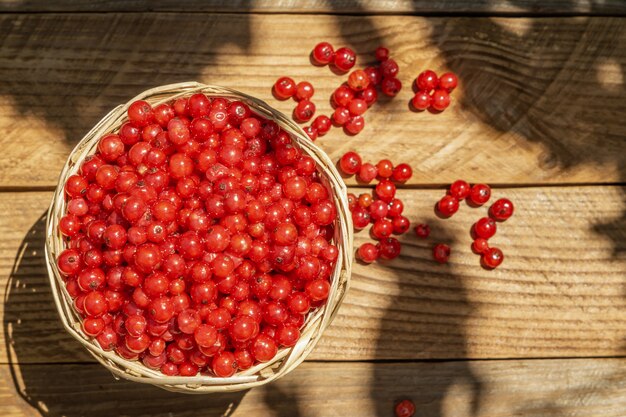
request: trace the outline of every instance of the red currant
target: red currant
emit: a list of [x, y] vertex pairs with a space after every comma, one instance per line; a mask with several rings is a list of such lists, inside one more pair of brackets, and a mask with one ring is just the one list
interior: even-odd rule
[[428, 238], [430, 234], [430, 227], [426, 224], [418, 224], [414, 229], [417, 236], [418, 237], [424, 239]]
[[476, 184], [471, 187], [468, 197], [470, 203], [476, 206], [480, 206], [486, 203], [489, 199], [491, 194], [491, 190], [489, 186], [484, 184]]
[[370, 163], [362, 163], [357, 175], [359, 180], [365, 183], [369, 183], [377, 177], [378, 173], [377, 167]]
[[403, 183], [409, 180], [412, 176], [412, 169], [409, 165], [405, 163], [401, 163], [393, 169], [392, 178], [394, 181]]
[[412, 105], [415, 109], [420, 111], [428, 109], [432, 103], [432, 98], [430, 94], [424, 91], [418, 91], [412, 99], [411, 102]]
[[361, 70], [355, 70], [348, 76], [348, 85], [352, 90], [357, 91], [361, 91], [367, 88], [370, 83], [369, 78], [365, 71]]
[[381, 91], [386, 95], [390, 97], [394, 97], [398, 94], [402, 87], [402, 83], [398, 78], [392, 77], [384, 77], [381, 83]]
[[341, 171], [347, 175], [353, 175], [357, 173], [361, 168], [362, 162], [360, 156], [356, 152], [350, 151], [343, 155], [340, 160], [339, 164]]
[[483, 217], [476, 222], [474, 226], [474, 231], [477, 237], [482, 238], [487, 240], [493, 236], [496, 232], [496, 224], [494, 220], [488, 217]]
[[364, 120], [362, 116], [355, 116], [351, 118], [344, 124], [344, 129], [347, 133], [351, 135], [355, 135], [359, 133], [364, 127]]
[[377, 246], [372, 243], [367, 242], [363, 244], [359, 247], [357, 251], [357, 255], [359, 259], [366, 263], [371, 263], [377, 260], [379, 255], [379, 250]]
[[354, 66], [356, 62], [356, 56], [355, 52], [351, 49], [346, 47], [342, 47], [335, 51], [334, 64], [337, 69], [341, 71], [346, 72], [350, 70]]
[[457, 87], [458, 83], [458, 79], [456, 75], [453, 73], [449, 72], [441, 75], [439, 79], [439, 88], [446, 90], [450, 92]]
[[306, 81], [302, 81], [296, 85], [295, 97], [298, 101], [307, 99], [307, 100], [311, 98], [314, 94], [314, 89], [312, 84]]
[[498, 221], [505, 221], [513, 215], [514, 209], [513, 203], [507, 199], [503, 198], [495, 201], [490, 208], [489, 212], [492, 218]]
[[445, 90], [439, 89], [434, 91], [432, 95], [431, 107], [438, 111], [442, 111], [446, 109], [450, 104], [450, 98], [449, 93]]
[[415, 412], [415, 405], [411, 400], [405, 399], [396, 404], [395, 409], [394, 409], [396, 417], [412, 417]]
[[454, 197], [450, 195], [445, 195], [437, 204], [437, 209], [440, 214], [445, 217], [449, 217], [458, 211], [459, 205], [459, 201]]
[[438, 262], [444, 264], [442, 263], [447, 263], [450, 255], [451, 251], [449, 246], [445, 244], [439, 243], [440, 244], [436, 244], [433, 248], [433, 258]]
[[296, 90], [296, 84], [294, 80], [288, 77], [281, 77], [275, 82], [273, 89], [274, 93], [277, 98], [285, 100], [291, 97], [295, 94]]
[[378, 248], [379, 246], [379, 257], [383, 259], [390, 260], [397, 258], [400, 254], [401, 250], [401, 246], [400, 242], [396, 239], [392, 237], [387, 238], [383, 239], [379, 242]]
[[478, 238], [473, 241], [472, 246], [472, 250], [476, 253], [481, 254], [485, 252], [485, 251], [489, 249], [488, 241], [482, 238]]
[[389, 50], [382, 46], [380, 46], [376, 48], [375, 53], [376, 60], [380, 62], [387, 60], [389, 57]]
[[312, 52], [312, 57], [315, 62], [320, 65], [325, 65], [330, 63], [334, 61], [335, 57], [335, 53], [333, 48], [331, 44], [327, 42], [321, 42], [315, 46]]
[[294, 115], [295, 119], [301, 122], [306, 122], [310, 120], [314, 116], [316, 108], [314, 103], [308, 100], [303, 100], [299, 102], [294, 110]]
[[317, 130], [318, 134], [321, 136], [325, 135], [330, 129], [332, 127], [332, 123], [329, 117], [328, 117], [324, 115], [320, 115], [315, 118], [312, 123], [312, 127]]
[[450, 195], [454, 197], [459, 200], [465, 199], [469, 195], [470, 191], [470, 185], [466, 181], [462, 180], [457, 180], [451, 184], [449, 191]]
[[491, 247], [484, 251], [481, 259], [483, 264], [488, 268], [492, 269], [497, 267], [501, 264], [504, 259], [504, 255], [500, 249], [495, 247]]
[[438, 85], [439, 81], [435, 72], [431, 70], [426, 70], [418, 75], [416, 82], [417, 89], [428, 93], [434, 90]]

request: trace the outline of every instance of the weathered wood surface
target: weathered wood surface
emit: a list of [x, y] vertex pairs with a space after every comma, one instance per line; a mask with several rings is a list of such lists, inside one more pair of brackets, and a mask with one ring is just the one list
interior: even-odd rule
[[[151, 86], [193, 80], [234, 87], [263, 99], [289, 114], [294, 106], [293, 101], [279, 102], [271, 97], [271, 84], [282, 74], [312, 81], [318, 91], [314, 97], [319, 114], [330, 114], [329, 95], [344, 78], [309, 63], [308, 53], [319, 40], [355, 47], [364, 66], [378, 45], [386, 44], [400, 64], [404, 89], [395, 100], [383, 100], [366, 114], [366, 127], [360, 135], [348, 138], [338, 128], [318, 142], [335, 159], [350, 149], [358, 149], [368, 161], [384, 157], [411, 163], [416, 171], [412, 184], [445, 184], [462, 177], [472, 181], [505, 184], [575, 183], [622, 183], [626, 181], [626, 126], [622, 121], [626, 106], [624, 79], [626, 60], [626, 20], [619, 18], [423, 18], [412, 16], [352, 16], [318, 15], [167, 13], [129, 14], [108, 13], [104, 14], [4, 14], [0, 20], [0, 187], [52, 187], [71, 148], [109, 109]], [[456, 71], [461, 78], [461, 88], [453, 94], [453, 107], [439, 115], [408, 111], [412, 80], [425, 68]], [[102, 7], [127, 3], [111, 1], [99, 3]], [[524, 8], [525, 0], [505, 3]], [[544, 2], [570, 5], [590, 2]], [[626, 3], [605, 1], [602, 7]], [[20, 2], [25, 7], [38, 2]]]
[[354, 363], [305, 363], [285, 378], [263, 387], [238, 394], [194, 396], [168, 393], [142, 384], [114, 381], [111, 375], [99, 365], [20, 365], [12, 376], [8, 365], [0, 365], [0, 414], [4, 417], [31, 417], [43, 415], [53, 417], [109, 417], [113, 415], [162, 417], [247, 416], [263, 417], [278, 416], [290, 417], [339, 416], [387, 417], [393, 415], [393, 406], [398, 399], [411, 398], [415, 403], [418, 417], [623, 417], [626, 406], [626, 360], [622, 359], [530, 360], [388, 364]]
[[[485, 271], [479, 265], [479, 257], [470, 251], [470, 225], [488, 212], [486, 207], [472, 209], [464, 204], [452, 219], [439, 220], [433, 212], [433, 206], [444, 190], [401, 190], [400, 196], [406, 204], [405, 213], [413, 223], [427, 221], [432, 227], [432, 239], [419, 241], [411, 232], [402, 237], [403, 251], [400, 258], [388, 264], [355, 265], [351, 290], [339, 314], [312, 355], [313, 359], [333, 360], [564, 357], [626, 355], [624, 340], [626, 333], [626, 260], [623, 256], [626, 229], [605, 226], [624, 212], [623, 187], [595, 186], [495, 189], [493, 198], [508, 197], [517, 205], [514, 217], [498, 225], [499, 230], [491, 243], [504, 249], [505, 261], [496, 271]], [[0, 341], [8, 342], [15, 361], [21, 363], [76, 362], [92, 361], [83, 348], [63, 331], [51, 298], [43, 256], [44, 221], [40, 218], [48, 206], [51, 192], [8, 193], [0, 194], [0, 292], [5, 300], [0, 310], [4, 326]], [[432, 262], [431, 249], [435, 242], [448, 242], [454, 250], [449, 264], [443, 266]], [[365, 231], [356, 235], [356, 246], [369, 239]], [[7, 363], [6, 352], [0, 348], [0, 363]]]
[[23, 12], [35, 11], [74, 12], [166, 11], [183, 12], [201, 11], [208, 12], [257, 13], [295, 13], [302, 14], [327, 13], [372, 14], [470, 13], [483, 14], [537, 15], [548, 14], [571, 15], [596, 15], [626, 13], [626, 5], [619, 0], [607, 0], [595, 2], [584, 0], [518, 0], [510, 2], [487, 0], [442, 0], [438, 1], [418, 0], [300, 0], [234, 0], [230, 1], [216, 0], [194, 0], [182, 2], [173, 0], [55, 0], [3, 0], [0, 4], [0, 11]]

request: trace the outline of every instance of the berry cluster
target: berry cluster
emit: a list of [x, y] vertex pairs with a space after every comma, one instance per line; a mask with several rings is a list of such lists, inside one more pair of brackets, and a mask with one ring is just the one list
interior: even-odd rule
[[[476, 253], [481, 255], [481, 262], [484, 267], [491, 269], [495, 268], [501, 264], [504, 258], [502, 251], [498, 247], [489, 247], [488, 240], [496, 234], [496, 221], [504, 221], [513, 215], [514, 208], [513, 204], [509, 199], [502, 198], [493, 203], [489, 210], [489, 217], [484, 217], [478, 220], [472, 227], [472, 234], [474, 238], [471, 249]], [[491, 188], [486, 184], [476, 184], [472, 186], [464, 180], [458, 180], [451, 184], [447, 194], [437, 202], [437, 211], [440, 216], [448, 218], [458, 211], [460, 201], [465, 199], [470, 207], [479, 207], [483, 205], [491, 198]], [[447, 263], [451, 251], [448, 245], [440, 243], [433, 246], [433, 256], [436, 261], [442, 263]], [[422, 224], [415, 228], [416, 235], [421, 238], [427, 238], [430, 232], [428, 225]]]
[[364, 262], [371, 263], [380, 258], [388, 260], [396, 258], [400, 254], [401, 244], [396, 238], [391, 237], [392, 234], [401, 235], [408, 231], [410, 227], [410, 220], [402, 215], [404, 204], [400, 199], [395, 198], [396, 188], [394, 182], [401, 183], [406, 182], [412, 175], [412, 168], [407, 164], [399, 164], [395, 168], [390, 160], [381, 160], [375, 165], [368, 163], [363, 163], [359, 155], [354, 152], [348, 152], [339, 160], [339, 168], [346, 175], [357, 175], [358, 180], [365, 183], [369, 183], [375, 179], [379, 180], [376, 186], [374, 195], [365, 193], [358, 196], [351, 193], [347, 195], [355, 231], [361, 230], [372, 223], [371, 236], [380, 242], [376, 245], [369, 242], [362, 244], [357, 251], [358, 258]]
[[294, 347], [300, 336], [300, 330], [310, 310], [324, 304], [330, 292], [330, 279], [339, 251], [333, 243], [336, 208], [327, 188], [322, 185], [315, 161], [292, 143], [291, 137], [274, 122], [254, 114], [244, 102], [196, 94], [154, 107], [144, 101], [133, 102], [128, 109], [128, 120], [118, 131], [101, 137], [95, 154], [85, 159], [77, 173], [66, 180], [67, 211], [59, 223], [59, 230], [67, 238], [67, 249], [58, 255], [57, 264], [64, 277], [66, 289], [82, 318], [83, 333], [95, 338], [104, 350], [114, 350], [124, 358], [141, 360], [147, 366], [169, 375], [190, 376], [207, 372], [223, 378], [275, 357], [279, 346]]
[[437, 77], [437, 74], [431, 70], [427, 70], [419, 74], [415, 81], [417, 91], [411, 102], [412, 106], [417, 110], [421, 111], [430, 108], [436, 111], [444, 111], [450, 104], [450, 92], [455, 89], [458, 84], [458, 77], [453, 73], [449, 72]]
[[[383, 94], [393, 97], [400, 91], [402, 84], [398, 78], [399, 68], [397, 62], [389, 57], [389, 49], [380, 46], [375, 53], [379, 65], [355, 70], [350, 73], [346, 82], [339, 86], [333, 93], [331, 97], [331, 102], [335, 110], [331, 118], [324, 115], [317, 116], [310, 125], [304, 128], [309, 138], [313, 141], [327, 133], [333, 125], [342, 126], [346, 134], [357, 135], [364, 127], [365, 123], [363, 115], [378, 99], [378, 86]], [[297, 84], [291, 77], [280, 77], [273, 86], [274, 97], [283, 100], [294, 97], [298, 102], [293, 114], [294, 120], [301, 123], [309, 122], [315, 114], [316, 108], [314, 103], [310, 100], [314, 91], [313, 86], [308, 82], [304, 81]], [[331, 64], [341, 72], [348, 72], [356, 63], [356, 56], [353, 50], [346, 48], [341, 48], [335, 51], [329, 42], [322, 42], [315, 46], [311, 54], [312, 60], [319, 65]]]

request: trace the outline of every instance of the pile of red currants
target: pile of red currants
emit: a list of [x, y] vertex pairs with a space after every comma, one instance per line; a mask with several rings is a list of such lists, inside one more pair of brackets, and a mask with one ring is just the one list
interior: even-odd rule
[[295, 346], [308, 313], [326, 302], [330, 289], [330, 280], [339, 252], [333, 241], [337, 210], [329, 191], [322, 183], [315, 161], [293, 144], [290, 136], [271, 120], [258, 116], [243, 102], [197, 94], [153, 107], [145, 101], [135, 101], [128, 109], [128, 121], [115, 132], [101, 137], [95, 154], [85, 159], [79, 169], [65, 181], [66, 212], [59, 222], [59, 229], [66, 240], [66, 249], [57, 256], [57, 264], [77, 312], [81, 315], [83, 333], [96, 339], [103, 350], [113, 350], [123, 358], [138, 361], [167, 375], [192, 376], [202, 372], [223, 378], [275, 357], [279, 348]]

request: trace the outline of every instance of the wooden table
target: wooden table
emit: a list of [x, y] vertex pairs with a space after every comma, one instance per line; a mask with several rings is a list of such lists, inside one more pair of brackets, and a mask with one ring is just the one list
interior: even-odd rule
[[[475, 0], [260, 1], [251, 9], [245, 1], [191, 1], [183, 8], [178, 1], [4, 0], [0, 8], [0, 84], [0, 289], [3, 293], [0, 359], [0, 416], [36, 416], [391, 416], [394, 401], [408, 396], [416, 402], [419, 417], [510, 416], [626, 416], [626, 115], [626, 3], [620, 0]], [[383, 100], [367, 113], [364, 133], [350, 138], [337, 129], [317, 142], [334, 159], [355, 148], [369, 161], [384, 157], [412, 163], [416, 175], [400, 192], [412, 222], [430, 222], [433, 241], [417, 240], [411, 233], [403, 237], [403, 256], [388, 265], [355, 266], [351, 290], [339, 315], [307, 362], [286, 378], [259, 390], [224, 396], [184, 396], [133, 383], [116, 381], [62, 330], [49, 291], [43, 257], [44, 215], [66, 156], [85, 132], [111, 108], [153, 85], [192, 80], [233, 87], [263, 99], [289, 113], [294, 103], [274, 101], [269, 89], [279, 75], [314, 82], [319, 114], [330, 114], [329, 94], [343, 80], [325, 67], [312, 67], [307, 56], [315, 43], [322, 40], [355, 48], [363, 63], [380, 43], [388, 46], [399, 63], [404, 88], [396, 100]], [[496, 271], [484, 271], [470, 250], [469, 226], [487, 211], [462, 206], [459, 214], [444, 222], [433, 214], [433, 204], [443, 193], [444, 186], [457, 178], [494, 185], [494, 198], [507, 197], [516, 202], [516, 216], [501, 225], [493, 243], [505, 249], [506, 261]], [[409, 112], [410, 82], [425, 68], [456, 71], [462, 81], [450, 109], [439, 115]], [[434, 241], [447, 241], [454, 249], [449, 265], [433, 264], [430, 249]], [[356, 245], [368, 239], [363, 233], [356, 235]], [[354, 193], [366, 191], [350, 182]]]

